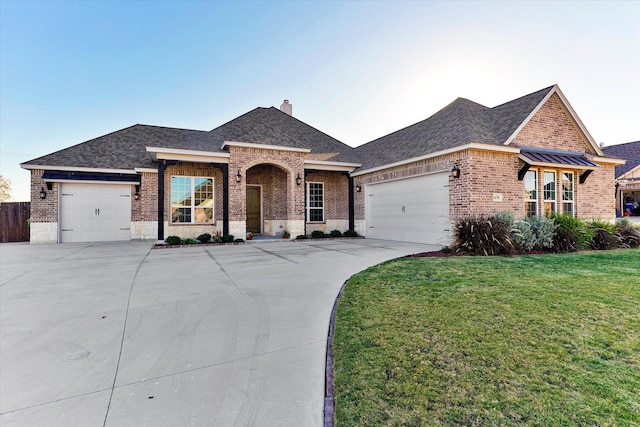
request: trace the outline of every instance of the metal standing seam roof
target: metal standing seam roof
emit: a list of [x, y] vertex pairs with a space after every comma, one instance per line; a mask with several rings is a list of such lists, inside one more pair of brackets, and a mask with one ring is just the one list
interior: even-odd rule
[[532, 162], [548, 163], [552, 164], [576, 166], [589, 167], [595, 168], [599, 167], [597, 164], [591, 161], [582, 154], [568, 154], [561, 152], [552, 152], [551, 150], [547, 151], [521, 149], [520, 154]]

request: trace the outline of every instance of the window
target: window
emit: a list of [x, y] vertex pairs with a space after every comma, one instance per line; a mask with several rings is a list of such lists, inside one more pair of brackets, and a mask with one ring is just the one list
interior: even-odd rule
[[556, 212], [556, 173], [553, 171], [544, 171], [543, 177], [544, 181], [543, 194], [543, 204], [544, 212], [545, 216], [550, 217], [552, 213]]
[[307, 204], [306, 202], [307, 218], [307, 222], [324, 222], [324, 192], [323, 190], [324, 184], [320, 183], [308, 182], [307, 185]]
[[537, 172], [530, 170], [526, 172], [524, 181], [525, 189], [524, 193], [525, 209], [525, 215], [529, 217], [537, 215]]
[[171, 210], [172, 214], [171, 223], [213, 223], [213, 178], [199, 177], [171, 176]]
[[562, 213], [566, 214], [570, 214], [574, 215], [574, 176], [573, 172], [566, 172], [562, 172]]

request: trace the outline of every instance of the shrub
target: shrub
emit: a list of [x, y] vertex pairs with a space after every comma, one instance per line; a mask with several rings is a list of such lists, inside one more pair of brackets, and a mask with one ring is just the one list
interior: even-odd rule
[[475, 255], [510, 255], [516, 252], [511, 240], [509, 231], [501, 220], [494, 217], [488, 217], [481, 215], [462, 218], [458, 219], [454, 225], [453, 236], [454, 240], [453, 249], [457, 252], [463, 252]]
[[640, 230], [634, 227], [632, 223], [628, 219], [624, 218], [625, 219], [617, 219], [615, 226], [616, 234], [619, 239], [619, 243], [620, 247], [627, 248], [633, 248], [640, 247]]
[[510, 229], [516, 222], [514, 217], [512, 213], [508, 211], [503, 211], [497, 213], [493, 216], [495, 220], [496, 221], [502, 224], [505, 228]]
[[604, 250], [616, 248], [620, 246], [618, 241], [619, 239], [616, 235], [615, 225], [601, 220], [594, 220], [589, 224], [593, 230], [594, 235], [590, 243], [590, 248], [597, 250]]
[[238, 238], [237, 238], [233, 241], [239, 243], [244, 242], [244, 239]]
[[226, 235], [222, 236], [222, 242], [226, 243], [230, 243], [234, 241], [234, 236], [232, 235]]
[[589, 248], [595, 234], [594, 230], [583, 220], [570, 214], [553, 214], [551, 218], [553, 219], [557, 227], [554, 242], [553, 249], [558, 252], [571, 252]]
[[193, 244], [197, 244], [198, 242], [199, 241], [189, 238], [188, 238], [181, 241], [181, 244], [186, 245]]
[[197, 240], [201, 242], [202, 243], [208, 243], [211, 239], [211, 235], [208, 233], [203, 233], [197, 237]]
[[212, 239], [214, 243], [221, 243], [223, 242], [223, 238], [219, 231], [218, 231], [214, 237], [213, 235], [213, 239]]
[[351, 229], [344, 232], [343, 236], [348, 237], [358, 237], [358, 235], [356, 231]]
[[309, 238], [305, 235], [298, 235], [297, 237], [296, 235], [296, 240], [302, 240], [307, 239]]
[[168, 236], [165, 240], [166, 243], [170, 245], [177, 245], [181, 244], [181, 240], [180, 237], [176, 236]]
[[314, 230], [312, 233], [312, 237], [315, 238], [323, 238], [325, 237], [325, 233], [323, 231], [319, 230]]
[[543, 216], [533, 216], [520, 221], [515, 222], [510, 230], [513, 243], [519, 249], [527, 251], [536, 249], [541, 250], [552, 248], [554, 243], [554, 239], [556, 232], [556, 226], [554, 220]]
[[333, 230], [330, 232], [330, 236], [335, 238], [336, 237], [342, 237], [342, 233], [338, 230]]

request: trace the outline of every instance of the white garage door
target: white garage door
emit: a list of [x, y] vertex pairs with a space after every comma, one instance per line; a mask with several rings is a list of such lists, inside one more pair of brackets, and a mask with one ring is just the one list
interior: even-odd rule
[[449, 174], [446, 172], [368, 185], [365, 189], [365, 214], [367, 230], [367, 237], [390, 240], [446, 245], [450, 244], [449, 203], [449, 186], [448, 178]]
[[84, 242], [130, 240], [131, 212], [131, 185], [63, 183], [61, 191], [60, 208], [61, 242]]

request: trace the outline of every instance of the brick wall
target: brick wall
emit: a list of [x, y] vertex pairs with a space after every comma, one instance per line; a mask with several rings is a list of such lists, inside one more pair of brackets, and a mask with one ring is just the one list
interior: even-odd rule
[[246, 171], [246, 185], [260, 185], [262, 193], [262, 216], [264, 220], [280, 220], [287, 219], [288, 198], [287, 179], [287, 172], [275, 166], [266, 164], [261, 164], [252, 167]]
[[[58, 222], [58, 197], [59, 183], [53, 183], [53, 189], [48, 191], [46, 182], [42, 181], [43, 170], [31, 170], [31, 223], [49, 223]], [[47, 195], [46, 199], [41, 199], [40, 192], [43, 187]]]
[[141, 176], [141, 182], [140, 186], [139, 199], [135, 201], [135, 186], [132, 186], [131, 201], [132, 199], [132, 221], [157, 221], [158, 217], [157, 218], [158, 177], [157, 173], [144, 172], [140, 174]]
[[595, 154], [593, 148], [583, 135], [577, 125], [563, 106], [561, 101], [557, 94], [553, 94], [549, 99], [538, 111], [517, 135], [511, 145], [521, 145], [560, 150], [580, 152], [585, 152]]
[[308, 182], [319, 182], [324, 183], [324, 206], [325, 220], [348, 220], [349, 216], [348, 189], [348, 178], [340, 172], [323, 171], [319, 171], [308, 174], [306, 180]]
[[582, 171], [578, 171], [576, 175], [576, 213], [579, 217], [592, 219], [597, 218], [611, 220], [615, 219], [615, 210], [616, 206], [615, 197], [615, 176], [614, 165], [608, 164], [602, 164], [601, 167], [593, 171], [587, 178], [584, 184], [578, 184], [578, 178]]

